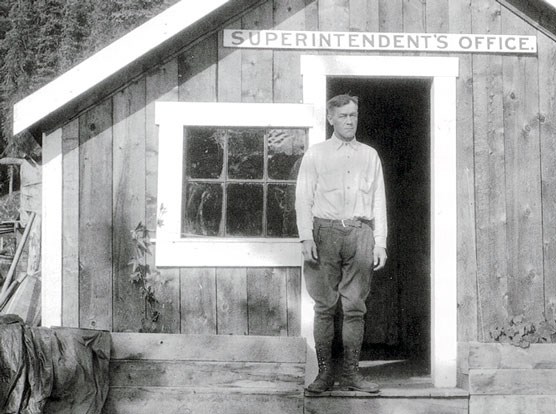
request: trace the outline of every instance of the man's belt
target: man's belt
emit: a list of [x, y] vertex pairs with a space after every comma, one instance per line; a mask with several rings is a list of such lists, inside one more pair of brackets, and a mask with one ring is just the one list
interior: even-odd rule
[[339, 220], [335, 219], [326, 219], [315, 217], [313, 221], [323, 227], [355, 227], [359, 228], [365, 225], [370, 227], [374, 230], [374, 220], [358, 219], [343, 219]]

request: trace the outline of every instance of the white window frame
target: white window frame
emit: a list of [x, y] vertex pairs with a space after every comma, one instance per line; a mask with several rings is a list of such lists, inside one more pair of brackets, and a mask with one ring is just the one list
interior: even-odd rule
[[183, 102], [155, 102], [155, 121], [159, 128], [159, 145], [156, 252], [156, 266], [162, 267], [166, 266], [215, 267], [300, 266], [302, 262], [299, 238], [237, 238], [227, 237], [181, 238], [182, 219], [184, 143], [184, 126], [237, 127], [300, 128], [310, 129], [314, 122], [313, 105], [305, 104], [243, 103]]
[[[429, 78], [432, 84], [431, 91], [431, 368], [434, 387], [456, 387], [457, 364], [457, 242], [456, 177], [456, 79], [459, 73], [459, 59], [454, 57], [380, 56], [349, 56], [335, 55], [329, 56], [301, 55], [301, 70], [303, 78], [303, 101], [314, 105], [315, 123], [309, 134], [310, 145], [326, 140], [326, 102], [327, 78], [331, 76], [381, 78]], [[312, 340], [313, 306], [304, 288], [302, 294], [302, 336], [306, 336], [309, 346], [315, 346]], [[316, 359], [313, 368], [308, 360], [306, 371], [316, 370]]]

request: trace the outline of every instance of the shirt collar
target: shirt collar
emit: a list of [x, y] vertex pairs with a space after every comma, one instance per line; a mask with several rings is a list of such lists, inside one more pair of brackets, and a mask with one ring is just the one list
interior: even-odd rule
[[335, 135], [335, 133], [333, 133], [330, 139], [336, 149], [339, 149], [345, 146], [346, 147], [355, 149], [359, 144], [359, 143], [355, 137], [350, 141], [347, 142], [342, 140]]

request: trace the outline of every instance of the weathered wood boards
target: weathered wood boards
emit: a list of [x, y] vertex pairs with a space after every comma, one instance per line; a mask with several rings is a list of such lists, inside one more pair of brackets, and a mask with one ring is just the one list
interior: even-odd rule
[[62, 270], [62, 325], [69, 327], [79, 327], [79, 218], [79, 175], [80, 171], [79, 162], [79, 117], [66, 125], [62, 129], [63, 175], [62, 203], [64, 207], [63, 211]]
[[137, 414], [168, 413], [207, 413], [230, 414], [259, 414], [263, 412], [267, 414], [298, 414], [303, 412], [303, 400], [299, 393], [294, 396], [275, 394], [257, 394], [249, 391], [223, 392], [217, 389], [202, 392], [198, 389], [192, 390], [185, 390], [181, 388], [154, 387], [128, 388], [115, 388], [110, 389], [108, 397], [103, 412], [107, 414]]
[[529, 348], [524, 349], [507, 344], [470, 343], [468, 357], [462, 356], [467, 362], [469, 378], [470, 406], [470, 413], [479, 414], [496, 412], [505, 413], [523, 413], [528, 412], [549, 413], [554, 411], [556, 394], [556, 346], [552, 344], [532, 344]]
[[112, 337], [113, 341], [111, 353], [111, 360], [173, 360], [182, 361], [189, 360], [225, 362], [229, 361], [258, 362], [276, 362], [301, 363], [305, 361], [305, 340], [301, 338], [272, 337], [264, 336], [259, 337], [218, 335], [184, 335], [162, 334], [120, 333], [114, 333]]
[[556, 43], [541, 32], [538, 32], [539, 56], [539, 85], [543, 85], [539, 90], [540, 149], [541, 164], [543, 241], [544, 291], [545, 304], [546, 308], [556, 309], [556, 278], [552, 275], [556, 275], [556, 167], [556, 139], [556, 99], [553, 94], [556, 89]]
[[113, 307], [114, 331], [121, 331], [129, 329], [139, 332], [142, 328], [142, 323], [144, 304], [142, 296], [137, 286], [131, 283], [129, 262], [134, 255], [131, 232], [139, 222], [145, 223], [145, 134], [145, 114], [146, 92], [145, 77], [128, 86], [113, 97], [113, 188], [113, 227]]
[[112, 154], [113, 148], [112, 123], [112, 102], [109, 98], [81, 116], [79, 123], [79, 141], [80, 145], [79, 160], [80, 173], [79, 188], [80, 199], [79, 236], [79, 264], [80, 268], [79, 305], [79, 327], [112, 330], [112, 264], [113, 259], [112, 242], [113, 238], [112, 227]]
[[119, 413], [188, 412], [203, 413], [282, 413], [301, 414], [303, 410], [303, 387], [305, 371], [305, 342], [302, 338], [241, 336], [229, 335], [190, 335], [115, 333], [113, 337], [110, 372], [110, 392], [103, 411], [110, 414]]
[[[504, 86], [503, 102], [504, 110], [504, 129], [507, 229], [508, 294], [507, 301], [511, 315], [525, 315], [533, 321], [541, 321], [544, 313], [543, 290], [542, 228], [540, 162], [539, 119], [538, 115], [539, 99], [538, 61], [536, 57], [512, 56], [505, 56], [502, 61]], [[519, 33], [531, 35], [536, 33], [534, 29], [507, 9], [502, 8], [501, 13], [502, 32], [507, 33]]]
[[[489, 330], [520, 311], [534, 319], [539, 318], [545, 307], [556, 306], [556, 283], [551, 276], [556, 256], [555, 226], [556, 194], [554, 130], [554, 68], [556, 52], [553, 40], [537, 31], [495, 1], [487, 0], [432, 1], [338, 0], [313, 1], [295, 0], [275, 0], [260, 4], [229, 22], [227, 28], [325, 30], [537, 34], [539, 41], [539, 56], [460, 55], [460, 76], [458, 80], [458, 231], [459, 339], [489, 339]], [[132, 79], [113, 95], [63, 127], [64, 324], [122, 330], [140, 330], [141, 299], [128, 277], [128, 232], [141, 218], [153, 229], [156, 207], [157, 132], [152, 122], [153, 100], [297, 102], [301, 99], [298, 51], [234, 50], [223, 48], [216, 32], [209, 32], [143, 77]], [[155, 329], [166, 332], [256, 333], [297, 335], [298, 302], [289, 274], [274, 270], [270, 286], [277, 295], [287, 295], [276, 300], [272, 322], [263, 313], [247, 320], [254, 304], [269, 304], [262, 289], [251, 283], [246, 269], [206, 270], [213, 275], [197, 284], [202, 270], [163, 270], [165, 282], [159, 291], [164, 317]], [[206, 288], [200, 297], [199, 285]]]
[[468, 414], [468, 402], [467, 397], [453, 398], [402, 398], [404, 397], [392, 398], [381, 397], [379, 398], [306, 398], [305, 403], [305, 414], [328, 414], [343, 413], [362, 414], [371, 413], [376, 414], [399, 413], [426, 414]]
[[[156, 237], [158, 168], [158, 144], [159, 138], [158, 129], [154, 121], [154, 107], [156, 101], [178, 101], [178, 63], [175, 57], [146, 75], [146, 121], [145, 166], [146, 170], [145, 197], [145, 224], [152, 237]], [[155, 269], [156, 244], [152, 248], [152, 255], [147, 257], [152, 270], [158, 272], [158, 282], [154, 287], [156, 293], [157, 305], [160, 315], [158, 319], [152, 323], [156, 332], [178, 332], [180, 328], [179, 309], [179, 269], [171, 268]]]
[[[508, 286], [506, 209], [506, 200], [504, 152], [502, 58], [496, 55], [481, 55], [473, 58], [473, 92], [475, 155], [475, 172], [476, 230], [479, 339], [488, 339], [488, 330], [507, 319], [508, 313], [505, 302]], [[472, 1], [471, 7], [474, 30], [496, 34], [500, 33], [500, 6], [496, 3], [488, 0]]]

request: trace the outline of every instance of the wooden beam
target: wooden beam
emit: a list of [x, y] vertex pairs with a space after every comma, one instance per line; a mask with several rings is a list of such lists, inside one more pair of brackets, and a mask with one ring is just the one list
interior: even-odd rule
[[556, 382], [556, 369], [470, 369], [469, 374], [470, 393], [473, 395], [479, 394], [484, 395], [554, 395], [554, 385]]
[[192, 361], [245, 362], [305, 363], [305, 338], [288, 337], [219, 335], [191, 335], [124, 333], [112, 333], [112, 341], [111, 360], [139, 360]]
[[388, 398], [329, 398], [306, 398], [305, 411], [306, 414], [339, 413], [363, 414], [370, 413], [376, 414], [397, 413], [426, 414], [468, 414], [468, 402], [467, 397], [444, 399], [440, 398], [436, 399], [428, 398], [406, 398], [402, 397]]
[[160, 387], [186, 387], [190, 388], [201, 387], [243, 387], [264, 388], [282, 392], [299, 390], [302, 386], [304, 378], [304, 365], [288, 363], [221, 362], [134, 360], [130, 361], [122, 360], [120, 361], [112, 361], [110, 365], [110, 386], [141, 387], [153, 386]]
[[62, 326], [62, 219], [63, 215], [62, 204], [63, 178], [62, 131], [61, 128], [49, 134], [43, 134], [43, 147], [42, 156], [43, 160], [42, 185], [43, 190], [42, 201], [42, 259], [41, 263], [42, 271], [41, 309], [42, 326]]
[[127, 413], [132, 414], [172, 413], [177, 412], [190, 413], [219, 413], [224, 412], [228, 414], [297, 414], [303, 411], [303, 399], [300, 391], [281, 393], [264, 390], [236, 388], [227, 390], [217, 389], [193, 389], [161, 387], [144, 387], [140, 388], [126, 387], [112, 387], [109, 392], [104, 408], [105, 412], [117, 414]]
[[473, 342], [469, 344], [469, 357], [468, 362], [469, 368], [486, 369], [556, 369], [556, 361], [554, 357], [556, 350], [556, 345], [552, 344], [531, 344], [529, 348], [524, 349], [519, 347], [511, 346], [507, 344], [483, 343]]
[[431, 93], [431, 163], [432, 169], [431, 188], [431, 290], [432, 374], [434, 385], [452, 387], [456, 386], [457, 332], [457, 216], [456, 202], [457, 198], [456, 165], [456, 77], [434, 77]]
[[553, 412], [556, 405], [556, 396], [552, 395], [548, 396], [536, 395], [514, 395], [494, 396], [490, 395], [486, 396], [477, 396], [473, 395], [470, 399], [469, 406], [469, 412], [475, 414], [490, 414], [497, 413], [512, 414], [535, 413], [548, 413]]

